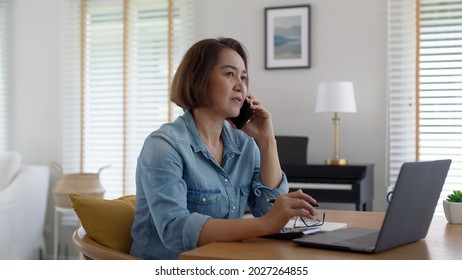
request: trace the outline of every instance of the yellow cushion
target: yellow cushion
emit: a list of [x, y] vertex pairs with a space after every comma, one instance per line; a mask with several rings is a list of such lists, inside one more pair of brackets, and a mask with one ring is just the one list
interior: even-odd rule
[[133, 222], [136, 203], [136, 195], [128, 195], [112, 200], [105, 199], [94, 196], [71, 193], [70, 198], [74, 209], [79, 219], [89, 238], [109, 248], [129, 254], [132, 241], [131, 234], [131, 227]]

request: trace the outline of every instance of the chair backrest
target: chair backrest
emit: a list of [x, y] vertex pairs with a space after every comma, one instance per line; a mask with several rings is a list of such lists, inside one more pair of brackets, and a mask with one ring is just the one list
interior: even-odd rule
[[278, 152], [279, 157], [281, 165], [294, 164], [303, 164], [301, 165], [307, 164], [307, 156], [308, 144], [309, 138], [302, 136], [275, 136], [277, 142]]
[[74, 232], [72, 237], [73, 241], [77, 248], [87, 260], [138, 260], [141, 259], [128, 254], [114, 250], [94, 241], [87, 236], [85, 231], [83, 227], [80, 227]]

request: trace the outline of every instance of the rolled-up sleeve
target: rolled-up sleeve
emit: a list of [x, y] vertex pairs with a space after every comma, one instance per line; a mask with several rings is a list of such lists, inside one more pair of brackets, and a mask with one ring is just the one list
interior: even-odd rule
[[206, 221], [212, 217], [196, 213], [191, 213], [185, 223], [183, 229], [183, 235], [182, 233], [183, 239], [184, 249], [189, 250], [190, 250], [196, 247], [198, 242], [200, 233]]
[[282, 179], [280, 184], [277, 188], [273, 189], [268, 187], [264, 185], [260, 182], [259, 177], [254, 178], [252, 186], [252, 191], [254, 203], [250, 208], [252, 213], [255, 217], [259, 217], [264, 215], [270, 210], [271, 206], [267, 199], [273, 198], [277, 198], [281, 194], [288, 193], [289, 189], [287, 178], [284, 172], [282, 174]]

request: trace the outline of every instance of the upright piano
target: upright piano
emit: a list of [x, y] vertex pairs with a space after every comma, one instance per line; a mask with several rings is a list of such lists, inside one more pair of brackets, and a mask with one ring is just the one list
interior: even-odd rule
[[344, 166], [322, 165], [283, 164], [282, 168], [286, 175], [289, 182], [290, 191], [294, 191], [300, 189], [314, 198], [319, 202], [350, 203], [354, 203], [357, 211], [372, 211], [373, 187], [373, 165], [348, 165]]

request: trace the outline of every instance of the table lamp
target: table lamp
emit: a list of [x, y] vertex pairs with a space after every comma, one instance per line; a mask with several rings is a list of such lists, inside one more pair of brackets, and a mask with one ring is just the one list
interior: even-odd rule
[[348, 81], [336, 81], [332, 82], [323, 82], [318, 85], [317, 97], [315, 111], [318, 112], [327, 112], [334, 113], [333, 119], [334, 129], [334, 153], [333, 158], [325, 160], [325, 165], [346, 165], [348, 160], [340, 158], [338, 150], [339, 150], [338, 146], [338, 134], [339, 120], [338, 113], [352, 113], [356, 112], [355, 97], [353, 87], [353, 83]]

